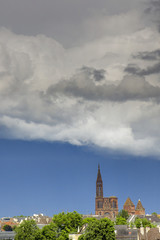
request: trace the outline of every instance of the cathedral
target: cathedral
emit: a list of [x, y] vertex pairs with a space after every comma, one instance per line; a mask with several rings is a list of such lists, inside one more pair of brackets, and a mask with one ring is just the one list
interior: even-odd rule
[[95, 208], [95, 214], [97, 215], [101, 215], [107, 217], [111, 219], [114, 219], [118, 213], [118, 198], [114, 196], [108, 197], [103, 197], [103, 183], [100, 170], [100, 166], [98, 164], [98, 170], [96, 184], [96, 191]]
[[[100, 166], [98, 164], [98, 170], [96, 184], [96, 189], [95, 208], [95, 213], [96, 215], [100, 215], [104, 217], [109, 217], [107, 218], [114, 219], [118, 214], [118, 198], [114, 196], [108, 197], [103, 197], [103, 183], [100, 170]], [[136, 207], [135, 206], [129, 197], [128, 197], [123, 207], [123, 209], [127, 211], [129, 215], [132, 215], [145, 216], [145, 209], [142, 205], [141, 201], [139, 200]]]

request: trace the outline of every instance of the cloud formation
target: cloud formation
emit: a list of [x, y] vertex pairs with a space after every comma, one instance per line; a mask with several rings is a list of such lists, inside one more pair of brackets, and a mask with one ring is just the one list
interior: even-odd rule
[[[148, 17], [149, 12], [140, 11], [136, 12], [127, 5], [125, 11], [119, 8], [115, 9], [111, 15], [104, 13], [85, 18], [82, 24], [87, 23], [82, 31], [87, 32], [80, 44], [75, 47], [66, 48], [53, 38], [48, 37], [43, 34], [32, 36], [17, 34], [5, 28], [0, 28], [0, 100], [1, 104], [0, 111], [0, 137], [18, 139], [56, 141], [67, 142], [78, 145], [91, 145], [131, 153], [137, 155], [160, 155], [159, 145], [160, 141], [159, 126], [160, 104], [160, 84], [159, 80], [160, 70], [160, 50], [159, 46], [160, 34], [150, 21], [142, 17], [144, 13]], [[96, 30], [101, 25], [98, 35], [92, 35], [94, 22]], [[153, 16], [153, 1], [149, 14]]]
[[144, 60], [151, 61], [156, 60], [160, 60], [160, 49], [159, 49], [149, 52], [148, 51], [144, 52], [140, 52], [136, 55], [132, 57], [137, 58]]
[[142, 69], [137, 66], [138, 65], [133, 64], [129, 64], [125, 69], [126, 72], [141, 76], [149, 75], [154, 74], [160, 73], [160, 63], [157, 63], [151, 66], [149, 66], [145, 69]]

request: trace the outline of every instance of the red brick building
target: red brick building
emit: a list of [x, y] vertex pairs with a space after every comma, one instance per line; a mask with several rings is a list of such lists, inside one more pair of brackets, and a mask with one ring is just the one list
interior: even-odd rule
[[100, 215], [105, 216], [109, 218], [114, 219], [118, 213], [118, 198], [114, 196], [108, 197], [103, 197], [103, 183], [100, 170], [100, 166], [98, 164], [98, 169], [96, 185], [96, 191], [95, 208], [95, 213], [96, 215]]
[[136, 207], [135, 209], [135, 206], [129, 197], [128, 197], [123, 207], [124, 210], [128, 211], [128, 214], [131, 215], [145, 215], [145, 209], [142, 205], [141, 201], [139, 199]]

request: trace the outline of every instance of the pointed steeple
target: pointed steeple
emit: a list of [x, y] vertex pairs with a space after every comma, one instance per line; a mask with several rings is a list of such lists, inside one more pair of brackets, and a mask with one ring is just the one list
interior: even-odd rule
[[134, 206], [134, 205], [130, 198], [128, 197], [124, 205], [125, 206]]
[[98, 171], [97, 175], [96, 188], [96, 197], [102, 197], [103, 199], [103, 183], [100, 170], [100, 166], [98, 163]]
[[135, 206], [129, 197], [128, 197], [123, 207], [123, 209], [127, 211], [129, 215], [134, 215], [135, 213]]
[[97, 181], [102, 181], [102, 179], [100, 169], [100, 165], [98, 163], [98, 170], [97, 177]]
[[139, 198], [136, 208], [136, 210], [145, 210], [144, 207], [143, 207], [141, 202]]
[[135, 214], [137, 215], [141, 215], [145, 216], [145, 208], [143, 207], [141, 202], [140, 199], [139, 199], [137, 204]]

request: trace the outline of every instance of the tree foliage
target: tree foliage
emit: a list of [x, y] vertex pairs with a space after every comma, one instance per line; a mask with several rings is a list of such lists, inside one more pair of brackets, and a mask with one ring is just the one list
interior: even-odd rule
[[96, 220], [88, 223], [88, 226], [85, 232], [82, 236], [79, 237], [80, 240], [92, 240], [90, 239], [99, 240], [115, 240], [114, 224], [110, 219], [106, 218], [100, 220]]
[[82, 217], [82, 215], [81, 215], [75, 211], [73, 212], [69, 212], [65, 213], [63, 212], [53, 216], [52, 222], [50, 225], [46, 226], [42, 229], [42, 235], [45, 236], [46, 239], [55, 240], [53, 239], [64, 240], [68, 240], [69, 238], [69, 233], [77, 232], [78, 227], [81, 227], [83, 222]]
[[89, 218], [84, 218], [82, 224], [82, 225], [90, 223], [96, 221], [96, 218], [92, 217], [94, 218], [91, 217], [87, 217]]
[[127, 225], [128, 224], [126, 219], [120, 216], [117, 216], [116, 219], [116, 225]]
[[148, 219], [144, 218], [140, 219], [141, 218], [136, 218], [135, 223], [136, 228], [144, 227], [144, 228], [148, 227], [152, 228], [156, 226], [155, 225], [151, 223]]
[[155, 212], [154, 212], [151, 214], [156, 216], [159, 215]]
[[126, 219], [126, 221], [129, 217], [128, 211], [127, 211], [123, 209], [119, 211], [118, 216], [118, 217], [122, 217]]
[[142, 222], [141, 219], [137, 218], [136, 217], [135, 224], [136, 228], [140, 228], [142, 226]]
[[15, 230], [16, 233], [15, 240], [41, 240], [45, 238], [41, 235], [41, 232], [39, 228], [37, 226], [35, 221], [33, 220], [24, 220]]
[[41, 231], [37, 226], [35, 221], [33, 220], [24, 220], [15, 230], [16, 233], [15, 240], [69, 240], [69, 233], [77, 233], [77, 229], [83, 225], [81, 224], [86, 224], [88, 225], [86, 231], [79, 239], [88, 240], [94, 239], [95, 240], [115, 240], [114, 225], [112, 221], [107, 218], [99, 220], [97, 220], [94, 218], [87, 218], [83, 220], [81, 215], [74, 211], [75, 212], [68, 213], [70, 212], [66, 213], [63, 212], [59, 214], [53, 216], [53, 221], [49, 224], [46, 226], [44, 226]]
[[12, 227], [11, 226], [6, 224], [6, 225], [3, 226], [3, 230], [6, 231], [13, 231]]
[[58, 229], [55, 223], [51, 222], [50, 224], [43, 227], [42, 230], [42, 234], [46, 239], [51, 240], [55, 240], [58, 234]]

